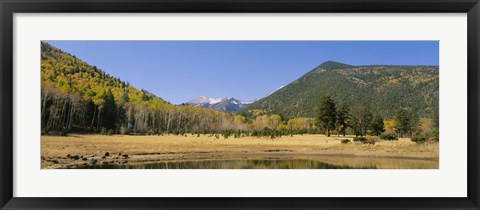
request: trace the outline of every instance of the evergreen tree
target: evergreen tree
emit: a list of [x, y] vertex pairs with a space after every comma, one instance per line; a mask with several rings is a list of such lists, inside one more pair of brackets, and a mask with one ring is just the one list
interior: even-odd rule
[[342, 104], [337, 112], [337, 118], [338, 132], [343, 134], [344, 137], [346, 134], [346, 129], [349, 125], [350, 115], [350, 109], [347, 103], [342, 103]]
[[335, 128], [336, 122], [336, 111], [335, 104], [333, 100], [330, 96], [322, 96], [318, 107], [318, 118], [320, 126], [322, 126], [325, 130], [328, 137], [330, 136], [330, 131]]
[[395, 129], [398, 134], [402, 137], [406, 134], [410, 132], [411, 130], [412, 123], [410, 117], [408, 113], [405, 109], [400, 108], [397, 112], [395, 118], [396, 124]]
[[121, 106], [122, 104], [122, 106], [126, 103], [130, 101], [128, 94], [129, 92], [127, 88], [126, 87], [123, 91], [122, 99], [120, 103]]
[[353, 129], [356, 136], [365, 136], [368, 129], [369, 129], [371, 121], [372, 121], [372, 114], [370, 110], [370, 108], [368, 104], [364, 104], [363, 106], [356, 107], [356, 108], [352, 110], [351, 121], [351, 126]]
[[438, 103], [435, 103], [435, 104], [432, 109], [433, 109], [433, 128], [435, 129], [439, 129], [439, 107]]
[[437, 102], [433, 108], [433, 121], [432, 126], [433, 128], [430, 135], [431, 135], [434, 140], [439, 141], [439, 107]]
[[384, 132], [385, 132], [385, 127], [383, 119], [380, 115], [377, 115], [373, 117], [371, 125], [371, 134], [377, 136]]
[[412, 137], [414, 133], [417, 134], [422, 133], [420, 120], [418, 116], [415, 112], [412, 112], [410, 115], [411, 122], [410, 125], [410, 134]]
[[116, 122], [117, 116], [116, 118], [117, 112], [117, 107], [115, 103], [114, 97], [110, 89], [106, 91], [103, 97], [104, 101], [105, 101], [103, 106], [101, 122], [101, 127], [103, 127], [107, 129], [107, 130], [112, 129], [116, 130]]
[[82, 124], [87, 126], [93, 129], [93, 128], [95, 124], [94, 124], [96, 108], [95, 105], [92, 100], [87, 100], [85, 104], [85, 109], [83, 114], [84, 118], [83, 117], [84, 121]]

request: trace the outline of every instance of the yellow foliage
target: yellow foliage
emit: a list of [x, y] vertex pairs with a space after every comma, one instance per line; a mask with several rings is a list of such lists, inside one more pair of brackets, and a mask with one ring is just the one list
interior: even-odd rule
[[387, 133], [391, 133], [395, 131], [394, 129], [396, 125], [396, 121], [394, 120], [384, 120], [385, 129]]

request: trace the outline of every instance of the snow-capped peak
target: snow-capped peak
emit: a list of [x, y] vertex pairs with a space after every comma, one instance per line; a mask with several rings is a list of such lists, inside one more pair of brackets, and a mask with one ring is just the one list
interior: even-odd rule
[[232, 97], [214, 98], [211, 98], [204, 96], [199, 96], [188, 102], [186, 103], [193, 106], [201, 107], [210, 108], [221, 111], [229, 111], [227, 112], [237, 111], [241, 109], [246, 108], [250, 103], [251, 105], [252, 101], [243, 101], [236, 99]]
[[187, 103], [194, 104], [215, 104], [220, 102], [225, 98], [211, 98], [204, 96], [199, 96]]

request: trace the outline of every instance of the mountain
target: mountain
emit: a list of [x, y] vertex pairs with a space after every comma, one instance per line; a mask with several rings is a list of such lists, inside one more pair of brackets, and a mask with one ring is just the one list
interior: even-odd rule
[[164, 105], [172, 105], [162, 99], [147, 91], [138, 89], [132, 86], [127, 82], [108, 74], [95, 66], [90, 65], [74, 56], [59, 49], [45, 42], [41, 42], [41, 59], [42, 57], [41, 69], [42, 87], [49, 86], [61, 89], [63, 92], [79, 94], [80, 96], [93, 102], [98, 105], [103, 103], [103, 97], [106, 91], [111, 91], [117, 104], [120, 104], [123, 98], [128, 98], [128, 101], [137, 104], [144, 103]]
[[315, 68], [322, 69], [341, 69], [354, 67], [352, 65], [348, 65], [348, 64], [341, 63], [334, 61], [327, 61]]
[[369, 105], [374, 113], [387, 117], [392, 117], [399, 108], [405, 108], [414, 112], [420, 117], [432, 117], [434, 109], [438, 109], [439, 89], [439, 71], [438, 66], [400, 66], [386, 65], [354, 66], [333, 61], [327, 61], [289, 84], [275, 91], [269, 95], [252, 103], [247, 110], [257, 109], [264, 110], [272, 114], [280, 114], [284, 117], [314, 117], [320, 97], [324, 95], [331, 95], [337, 104], [345, 103], [352, 107], [365, 104]]
[[51, 45], [46, 42], [41, 42], [41, 126], [42, 134], [56, 134], [64, 135], [70, 132], [99, 132], [105, 134], [124, 133], [160, 134], [165, 132], [170, 133], [195, 132], [218, 132], [222, 130], [231, 129], [234, 120], [231, 114], [224, 112], [218, 112], [208, 108], [188, 106], [176, 106], [145, 90], [139, 89], [120, 79], [108, 74], [95, 66], [87, 63], [78, 58]]
[[234, 112], [247, 108], [252, 102], [248, 102], [243, 101], [233, 98], [209, 98], [204, 96], [200, 96], [186, 103], [186, 104], [197, 107], [209, 108], [218, 111], [230, 112]]

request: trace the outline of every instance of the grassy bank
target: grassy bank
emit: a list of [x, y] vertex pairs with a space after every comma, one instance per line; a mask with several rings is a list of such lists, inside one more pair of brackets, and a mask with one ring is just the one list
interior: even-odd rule
[[[143, 162], [166, 160], [170, 161], [233, 157], [241, 155], [243, 157], [254, 157], [270, 155], [336, 155], [370, 157], [385, 157], [415, 159], [438, 159], [438, 144], [416, 144], [405, 138], [397, 141], [380, 141], [374, 144], [351, 143], [342, 144], [340, 140], [345, 138], [336, 136], [328, 137], [321, 135], [300, 135], [284, 137], [274, 139], [249, 137], [223, 139], [207, 135], [198, 135], [177, 136], [173, 135], [155, 136], [142, 136], [116, 135], [112, 136], [94, 135], [71, 135], [67, 136], [42, 136], [41, 154], [42, 158], [42, 168], [54, 168], [77, 164], [105, 163], [112, 164], [132, 164]], [[346, 138], [351, 140], [352, 136]]]

